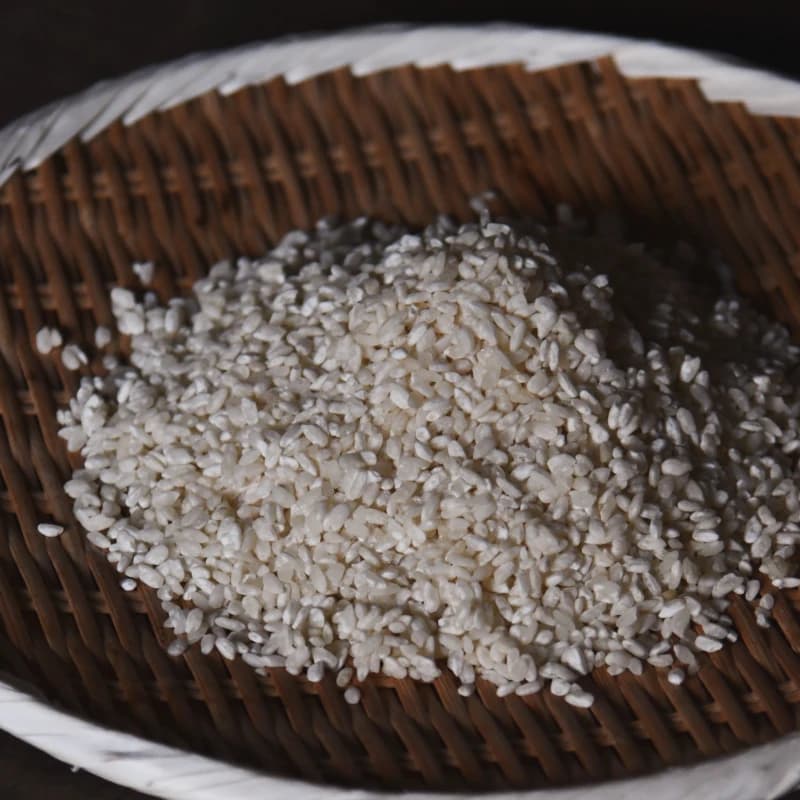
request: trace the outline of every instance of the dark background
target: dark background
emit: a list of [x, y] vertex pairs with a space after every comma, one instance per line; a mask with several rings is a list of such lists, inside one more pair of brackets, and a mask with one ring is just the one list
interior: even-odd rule
[[[373, 0], [262, 0], [258, 3], [241, 0], [43, 0], [0, 0], [0, 127], [23, 113], [94, 83], [155, 62], [169, 60], [199, 50], [213, 50], [294, 33], [329, 30], [388, 21], [437, 22], [517, 21], [551, 27], [565, 27], [649, 38], [725, 53], [800, 79], [800, 0], [670, 0], [635, 0], [553, 0], [512, 3], [496, 0], [482, 4], [486, 14], [467, 9], [467, 2]], [[132, 800], [142, 797], [83, 773], [72, 773], [69, 768], [0, 733], [0, 796], [5, 800]]]

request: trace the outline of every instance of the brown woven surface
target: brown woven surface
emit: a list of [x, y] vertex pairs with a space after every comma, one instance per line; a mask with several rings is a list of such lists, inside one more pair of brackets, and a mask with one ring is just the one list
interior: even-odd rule
[[[779, 595], [772, 629], [760, 630], [742, 601], [731, 608], [741, 640], [704, 660], [698, 676], [675, 688], [656, 670], [613, 678], [598, 670], [585, 683], [598, 697], [591, 710], [577, 710], [549, 693], [499, 699], [489, 685], [465, 700], [448, 674], [430, 686], [375, 677], [363, 685], [363, 703], [349, 707], [330, 679], [313, 685], [275, 669], [262, 679], [240, 661], [227, 662], [194, 649], [179, 659], [166, 656], [159, 603], [149, 589], [124, 594], [113, 569], [83, 541], [60, 485], [76, 462], [56, 436], [55, 410], [77, 383], [55, 357], [39, 357], [32, 340], [42, 324], [56, 325], [89, 349], [94, 326], [111, 323], [108, 286], [138, 286], [129, 266], [136, 260], [156, 261], [157, 289], [164, 298], [185, 289], [214, 260], [236, 254], [261, 254], [284, 230], [311, 225], [321, 214], [365, 214], [422, 224], [441, 210], [467, 217], [469, 197], [491, 186], [500, 192], [499, 210], [547, 215], [562, 200], [584, 210], [617, 209], [649, 236], [670, 230], [720, 251], [736, 268], [741, 286], [800, 331], [800, 121], [751, 116], [740, 105], [710, 105], [690, 80], [627, 80], [608, 59], [531, 74], [516, 66], [469, 71], [399, 69], [359, 79], [342, 70], [290, 87], [280, 80], [224, 98], [213, 93], [127, 128], [117, 124], [88, 144], [71, 143], [32, 173], [15, 175], [0, 193], [0, 669], [74, 713], [168, 743], [307, 779], [396, 788], [494, 788], [541, 786], [619, 777], [729, 752], [774, 738], [800, 726], [800, 594]], [[53, 519], [69, 527], [60, 539], [45, 539], [35, 532], [38, 521]]]

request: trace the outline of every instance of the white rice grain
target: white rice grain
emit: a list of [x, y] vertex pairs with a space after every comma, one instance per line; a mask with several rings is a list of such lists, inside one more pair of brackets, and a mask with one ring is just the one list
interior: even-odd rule
[[61, 333], [56, 329], [48, 327], [43, 327], [37, 331], [35, 339], [36, 348], [39, 353], [44, 355], [49, 354], [52, 350], [61, 346], [63, 342]]
[[64, 531], [64, 527], [54, 523], [40, 523], [37, 527], [38, 532], [43, 536], [51, 538], [60, 536]]

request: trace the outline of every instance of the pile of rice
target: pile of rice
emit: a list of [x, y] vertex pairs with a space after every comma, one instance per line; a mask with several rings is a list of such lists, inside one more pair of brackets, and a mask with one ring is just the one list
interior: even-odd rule
[[734, 298], [717, 299], [641, 251], [529, 225], [484, 220], [459, 227], [442, 219], [419, 235], [364, 221], [290, 234], [262, 260], [217, 264], [188, 297], [160, 306], [154, 295], [114, 289], [111, 297], [120, 333], [130, 336], [131, 358], [102, 377], [87, 377], [59, 420], [67, 446], [85, 459], [66, 487], [78, 521], [121, 573], [126, 590], [140, 582], [156, 590], [175, 636], [174, 655], [193, 643], [261, 669], [281, 667], [317, 682], [331, 669], [350, 702], [358, 702], [357, 683], [371, 673], [431, 682], [446, 665], [469, 695], [478, 677], [496, 684], [499, 695], [536, 693], [545, 685], [575, 706], [589, 706], [594, 698], [579, 681], [595, 667], [640, 674], [646, 664], [665, 669], [676, 684], [697, 666], [697, 651], [714, 652], [736, 636], [724, 609], [730, 592], [760, 600], [759, 620], [767, 625], [771, 587], [798, 586], [792, 561], [800, 529], [797, 463], [800, 392], [789, 375], [800, 354], [785, 332]]

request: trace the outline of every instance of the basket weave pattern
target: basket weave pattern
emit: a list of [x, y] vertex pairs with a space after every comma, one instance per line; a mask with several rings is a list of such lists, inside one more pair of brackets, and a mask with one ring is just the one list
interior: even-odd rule
[[[599, 669], [583, 684], [598, 697], [590, 710], [575, 709], [549, 693], [499, 699], [489, 684], [463, 699], [449, 673], [430, 685], [373, 676], [362, 687], [362, 704], [349, 707], [330, 677], [315, 685], [276, 669], [261, 678], [239, 660], [231, 662], [192, 649], [180, 658], [167, 657], [160, 605], [151, 589], [122, 592], [116, 571], [84, 541], [61, 486], [77, 462], [58, 439], [55, 411], [76, 388], [77, 376], [34, 349], [35, 331], [49, 323], [90, 351], [94, 327], [112, 324], [109, 286], [139, 287], [130, 265], [139, 259], [156, 262], [155, 289], [163, 299], [186, 290], [213, 261], [239, 254], [259, 255], [284, 232], [332, 213], [347, 217], [365, 214], [421, 225], [441, 211], [468, 218], [470, 197], [490, 187], [498, 191], [500, 211], [548, 216], [561, 201], [584, 211], [617, 210], [645, 231], [670, 230], [720, 251], [736, 270], [739, 285], [797, 331], [800, 320], [800, 121], [753, 116], [738, 104], [709, 104], [691, 80], [627, 79], [606, 59], [530, 73], [515, 65], [469, 70], [398, 68], [359, 79], [342, 69], [290, 86], [280, 79], [224, 97], [213, 92], [127, 127], [117, 123], [85, 145], [73, 140], [31, 173], [15, 173], [0, 194], [0, 670], [74, 713], [164, 742], [304, 779], [389, 788], [476, 789], [545, 786], [624, 776], [734, 751], [800, 728], [800, 594], [785, 592], [777, 596], [772, 629], [762, 630], [743, 601], [731, 605], [740, 641], [702, 660], [700, 673], [676, 688], [657, 670], [612, 678]], [[60, 539], [44, 539], [35, 526], [48, 519], [68, 527]]]

